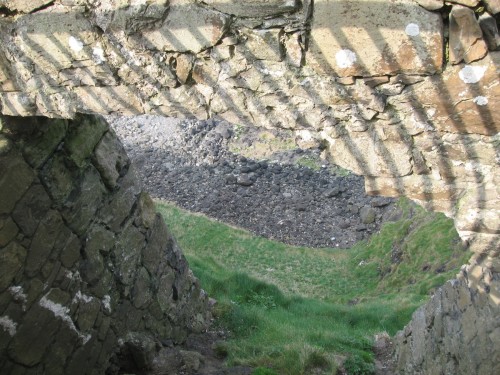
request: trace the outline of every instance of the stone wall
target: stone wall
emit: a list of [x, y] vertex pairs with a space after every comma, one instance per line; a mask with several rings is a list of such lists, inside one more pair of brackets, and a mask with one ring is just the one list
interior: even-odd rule
[[[74, 118], [77, 113], [131, 114], [148, 113], [173, 116], [220, 117], [235, 123], [294, 129], [299, 140], [325, 147], [325, 156], [343, 167], [365, 176], [368, 194], [405, 195], [432, 210], [441, 211], [454, 218], [459, 233], [475, 253], [465, 272], [472, 295], [479, 293], [491, 301], [491, 321], [500, 310], [500, 291], [497, 281], [500, 270], [499, 174], [499, 85], [500, 37], [498, 32], [499, 0], [454, 0], [450, 3], [439, 0], [250, 0], [108, 0], [3, 0], [0, 7], [0, 112], [9, 115]], [[500, 350], [489, 339], [487, 352], [492, 359]], [[430, 348], [435, 337], [431, 335], [420, 341], [422, 348]], [[420, 365], [402, 366], [408, 373], [424, 371]], [[462, 353], [470, 344], [464, 339], [454, 346]], [[401, 354], [400, 363], [414, 360]], [[460, 321], [463, 311], [455, 313], [455, 321]], [[438, 304], [432, 311], [441, 315]], [[425, 363], [450, 363], [438, 360]]]
[[116, 373], [121, 363], [110, 360], [122, 351], [130, 354], [138, 368], [148, 365], [152, 357], [162, 344], [183, 342], [189, 332], [205, 330], [209, 319], [206, 295], [192, 274], [187, 263], [147, 194], [143, 192], [121, 144], [102, 118], [88, 115], [77, 115], [74, 120], [54, 120], [38, 117], [0, 117], [0, 373], [5, 374], [93, 374]]

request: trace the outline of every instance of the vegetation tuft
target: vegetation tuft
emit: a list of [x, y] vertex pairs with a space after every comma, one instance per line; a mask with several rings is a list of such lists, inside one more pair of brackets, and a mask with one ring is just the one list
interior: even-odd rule
[[460, 265], [466, 262], [468, 255], [462, 246], [451, 221], [441, 214], [429, 213], [403, 199], [398, 204], [403, 216], [399, 221], [385, 224], [379, 233], [350, 249], [315, 249], [291, 246], [252, 235], [247, 232], [183, 210], [166, 203], [159, 203], [158, 208], [184, 252], [193, 271], [208, 294], [217, 300], [214, 310], [218, 325], [229, 332], [231, 339], [218, 349], [230, 365], [247, 365], [255, 367], [254, 374], [336, 374], [340, 368], [349, 374], [372, 374], [374, 370], [372, 346], [374, 334], [385, 331], [392, 335], [409, 321], [413, 311], [425, 301], [433, 290], [455, 275]]

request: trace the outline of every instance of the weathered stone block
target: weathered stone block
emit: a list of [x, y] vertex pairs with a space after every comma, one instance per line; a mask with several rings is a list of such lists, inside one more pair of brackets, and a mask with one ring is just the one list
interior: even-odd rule
[[4, 219], [0, 219], [0, 248], [2, 248], [6, 246], [12, 239], [14, 239], [17, 234], [19, 230], [19, 229], [14, 221], [9, 217], [8, 217]]
[[75, 105], [78, 112], [83, 113], [119, 114], [126, 115], [136, 115], [144, 112], [143, 104], [140, 99], [141, 95], [136, 88], [122, 85], [110, 87], [77, 87], [73, 90], [75, 94]]
[[40, 222], [45, 216], [51, 205], [51, 202], [49, 197], [42, 185], [38, 184], [33, 184], [18, 203], [12, 214], [12, 216], [23, 232], [26, 235], [31, 237], [35, 232]]
[[205, 0], [205, 3], [222, 12], [242, 17], [262, 17], [280, 14], [293, 11], [297, 8], [297, 0]]
[[10, 213], [14, 208], [17, 203], [29, 188], [34, 178], [34, 174], [22, 157], [16, 150], [13, 149], [6, 154], [0, 156], [0, 169], [2, 172], [0, 175], [0, 214]]
[[100, 141], [95, 150], [94, 156], [95, 166], [99, 171], [104, 182], [108, 188], [112, 190], [116, 187], [116, 183], [119, 177], [124, 174], [125, 169], [129, 164], [129, 160], [123, 147], [113, 132], [109, 130]]
[[147, 270], [141, 267], [137, 274], [132, 293], [132, 297], [134, 306], [139, 309], [145, 307], [151, 302], [152, 298], [152, 291], [153, 285], [152, 285], [150, 276]]
[[464, 60], [467, 63], [481, 59], [487, 54], [488, 49], [482, 37], [482, 32], [473, 10], [462, 6], [455, 5], [450, 13], [449, 46], [449, 56], [451, 64], [457, 64]]
[[281, 45], [281, 40], [284, 34], [282, 29], [271, 29], [267, 30], [250, 30], [245, 33], [247, 39], [245, 46], [250, 59], [277, 61], [282, 61], [284, 53], [282, 43]]
[[[200, 7], [194, 4], [185, 4], [172, 2], [168, 15], [162, 25], [157, 29], [143, 31], [142, 36], [147, 43], [152, 47], [160, 51], [192, 52], [196, 54], [216, 44], [222, 37], [226, 31], [230, 19], [227, 15], [208, 9]], [[195, 31], [191, 25], [196, 25]]]
[[28, 13], [41, 7], [51, 2], [51, 0], [2, 0], [3, 6], [12, 11], [17, 11], [25, 13]]
[[459, 65], [449, 68], [439, 77], [433, 77], [421, 83], [414, 85], [412, 91], [407, 93], [408, 99], [419, 108], [424, 108], [435, 129], [439, 131], [464, 134], [471, 133], [493, 135], [500, 131], [500, 112], [494, 109], [500, 105], [500, 87], [497, 69], [500, 63], [500, 52], [496, 51], [488, 54], [483, 60], [466, 65]]
[[426, 11], [411, 0], [397, 0], [388, 4], [383, 0], [377, 0], [369, 2], [330, 0], [316, 0], [314, 8], [314, 15], [309, 52], [307, 60], [320, 74], [333, 74], [341, 77], [354, 76], [392, 75], [402, 72], [414, 74], [432, 74], [440, 71], [443, 59], [443, 31], [441, 15]]
[[23, 267], [27, 254], [26, 249], [16, 242], [10, 242], [0, 253], [0, 292], [2, 292], [9, 286], [11, 282], [14, 278], [19, 270]]
[[487, 13], [483, 13], [479, 18], [479, 24], [483, 33], [484, 40], [485, 40], [488, 46], [488, 49], [492, 51], [496, 50], [500, 48], [500, 35], [497, 24], [495, 18]]
[[137, 265], [140, 260], [142, 250], [145, 244], [145, 238], [138, 229], [132, 225], [128, 225], [122, 232], [114, 249], [113, 252], [115, 258], [116, 274], [116, 278], [117, 276], [123, 285], [131, 286], [134, 280], [136, 273]]
[[35, 233], [30, 247], [26, 261], [25, 273], [29, 276], [35, 276], [47, 260], [53, 248], [57, 238], [57, 236], [62, 229], [64, 224], [60, 214], [56, 211], [50, 210], [42, 220]]
[[484, 0], [484, 2], [486, 6], [486, 8], [490, 14], [495, 15], [499, 13], [500, 13], [500, 0]]

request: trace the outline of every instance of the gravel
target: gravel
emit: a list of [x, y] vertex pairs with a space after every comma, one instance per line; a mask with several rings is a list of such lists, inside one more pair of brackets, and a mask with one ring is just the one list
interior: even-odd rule
[[231, 153], [228, 146], [236, 133], [234, 126], [224, 121], [210, 120], [183, 120], [145, 115], [133, 117], [107, 117], [109, 122], [122, 141], [146, 188], [153, 197], [170, 201], [181, 207], [194, 212], [201, 212], [212, 218], [244, 228], [258, 235], [295, 245], [314, 247], [333, 247], [346, 248], [378, 231], [382, 223], [395, 214], [394, 199], [365, 196], [363, 178], [352, 174], [346, 175], [335, 174], [325, 161], [319, 171], [296, 165], [296, 158], [306, 156], [319, 159], [319, 150], [278, 150], [266, 160], [256, 160]]

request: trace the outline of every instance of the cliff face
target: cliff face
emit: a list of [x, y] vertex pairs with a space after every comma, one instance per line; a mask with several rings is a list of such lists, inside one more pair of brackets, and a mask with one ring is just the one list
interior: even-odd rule
[[[366, 190], [371, 194], [407, 196], [430, 209], [442, 211], [453, 218], [463, 239], [470, 241], [474, 255], [459, 281], [489, 301], [492, 323], [500, 307], [499, 270], [499, 138], [499, 66], [498, 1], [457, 0], [449, 4], [436, 0], [355, 1], [311, 0], [198, 1], [194, 0], [108, 1], [39, 1], [5, 0], [0, 8], [0, 111], [6, 115], [74, 118], [77, 113], [131, 114], [146, 113], [204, 118], [216, 115], [232, 122], [294, 129], [297, 137], [325, 144], [325, 158], [366, 177]], [[498, 356], [498, 324], [493, 322], [484, 340], [487, 358]], [[426, 366], [400, 351], [401, 368], [410, 373], [431, 373]], [[469, 347], [471, 340], [463, 338], [453, 349], [458, 354]], [[462, 360], [459, 355], [455, 362], [441, 361], [452, 374]], [[423, 335], [419, 345], [428, 349], [437, 338]], [[443, 351], [425, 354], [443, 356], [450, 344], [445, 340], [439, 344]], [[465, 310], [449, 315], [459, 320]], [[402, 346], [411, 344], [410, 330]], [[443, 311], [436, 308], [429, 313], [439, 315]]]
[[0, 117], [0, 309], [0, 367], [2, 374], [19, 373], [28, 368], [35, 372], [49, 374], [82, 373], [103, 374], [111, 366], [110, 359], [121, 352], [130, 353], [139, 368], [149, 364], [160, 342], [181, 343], [190, 332], [203, 330], [209, 323], [207, 297], [190, 271], [187, 263], [147, 194], [141, 191], [132, 168], [121, 144], [102, 118], [79, 114], [74, 120]]

